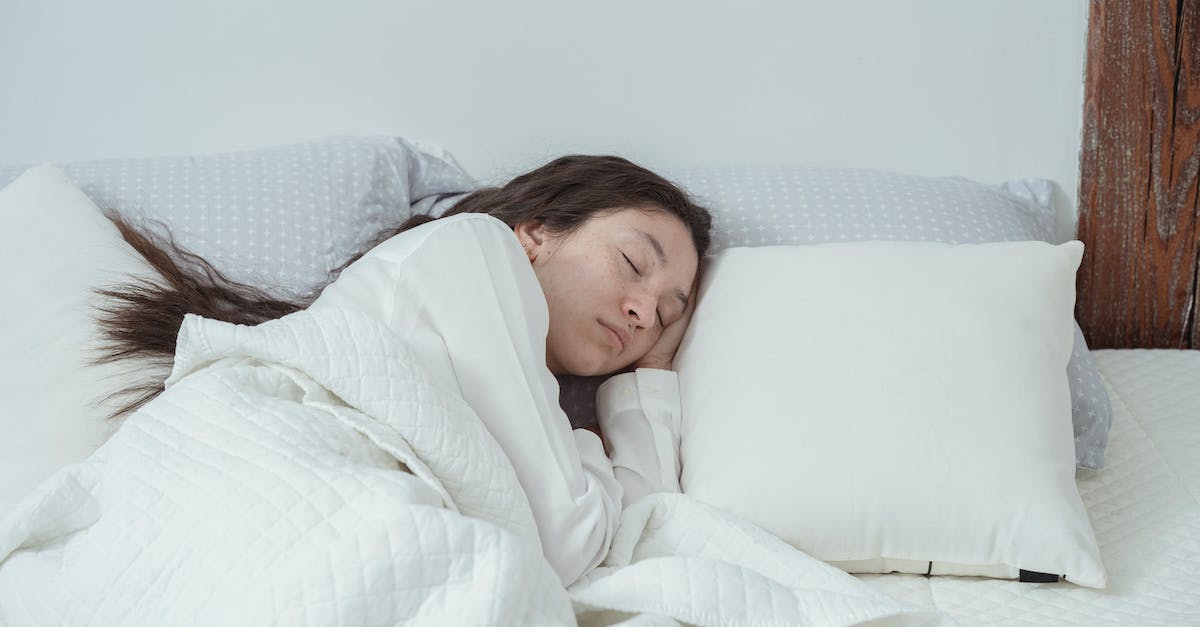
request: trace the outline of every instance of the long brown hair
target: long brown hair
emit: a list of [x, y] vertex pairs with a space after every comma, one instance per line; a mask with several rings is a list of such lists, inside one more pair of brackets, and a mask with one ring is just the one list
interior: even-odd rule
[[[147, 260], [157, 276], [153, 278], [136, 278], [116, 288], [97, 290], [105, 300], [99, 307], [98, 321], [103, 339], [100, 363], [136, 358], [168, 366], [173, 359], [179, 328], [187, 312], [235, 324], [253, 325], [304, 309], [339, 272], [378, 244], [395, 235], [436, 218], [429, 215], [414, 215], [396, 228], [382, 232], [332, 273], [327, 281], [309, 293], [292, 299], [278, 297], [262, 289], [230, 280], [206, 260], [177, 246], [165, 229], [156, 234], [109, 213], [125, 240]], [[589, 217], [625, 206], [674, 214], [688, 227], [699, 257], [703, 258], [710, 244], [711, 216], [706, 209], [694, 203], [685, 192], [661, 176], [618, 156], [564, 156], [515, 178], [502, 187], [480, 189], [466, 195], [444, 214], [487, 213], [513, 227], [525, 221], [537, 221], [552, 233], [565, 234], [579, 228]], [[155, 377], [119, 393], [121, 399], [131, 399], [113, 413], [113, 418], [135, 410], [163, 391], [162, 377]]]

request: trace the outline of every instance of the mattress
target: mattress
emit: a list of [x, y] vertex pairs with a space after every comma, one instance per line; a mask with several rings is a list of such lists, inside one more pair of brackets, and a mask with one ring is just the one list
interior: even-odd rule
[[1102, 591], [1065, 584], [1038, 584], [960, 577], [927, 577], [912, 575], [867, 575], [860, 578], [902, 602], [941, 609], [964, 625], [1200, 625], [1200, 457], [1196, 452], [1200, 445], [1200, 351], [1142, 350], [1100, 350], [1093, 352], [1110, 394], [1114, 412], [1107, 466], [1099, 472], [1080, 470], [1076, 480], [1097, 535], [1110, 584]]

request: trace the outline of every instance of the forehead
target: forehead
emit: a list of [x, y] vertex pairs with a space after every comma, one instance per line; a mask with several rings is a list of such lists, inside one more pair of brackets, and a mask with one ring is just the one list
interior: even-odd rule
[[678, 217], [661, 210], [635, 208], [622, 208], [593, 217], [582, 226], [594, 235], [617, 240], [621, 243], [644, 244], [656, 255], [654, 241], [660, 247], [669, 267], [674, 267], [690, 275], [695, 271], [699, 259], [689, 229]]

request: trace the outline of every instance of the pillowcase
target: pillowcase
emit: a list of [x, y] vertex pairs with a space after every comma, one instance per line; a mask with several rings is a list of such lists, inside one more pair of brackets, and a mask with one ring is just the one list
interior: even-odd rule
[[1071, 355], [1075, 273], [1082, 255], [1082, 243], [1020, 242], [968, 245], [903, 242], [867, 242], [808, 246], [733, 248], [715, 256], [701, 283], [698, 308], [676, 358], [682, 406], [681, 487], [686, 494], [749, 519], [811, 555], [852, 572], [903, 572], [1016, 578], [1026, 573], [1060, 575], [1080, 585], [1102, 587], [1106, 578], [1088, 516], [1076, 488], [1067, 363]]
[[[977, 243], [1005, 241], [1056, 241], [1052, 182], [1038, 179], [1011, 181], [992, 187], [962, 178], [939, 178], [857, 169], [784, 166], [698, 167], [673, 173], [672, 178], [714, 213], [712, 254], [733, 246], [746, 247], [878, 240]], [[1072, 395], [1076, 459], [1079, 466], [1095, 470], [1103, 467], [1112, 413], [1107, 393], [1080, 329], [1076, 325], [1072, 358], [1068, 366]], [[564, 378], [562, 392], [564, 408], [575, 424], [594, 424], [594, 396], [598, 380]]]
[[[253, 150], [192, 156], [82, 161], [62, 165], [68, 177], [100, 206], [137, 222], [147, 220], [167, 225], [176, 242], [214, 264], [230, 278], [289, 296], [305, 294], [326, 283], [330, 271], [342, 265], [350, 255], [367, 247], [375, 235], [406, 220], [415, 208], [420, 212], [444, 195], [471, 190], [475, 185], [446, 151], [403, 139], [383, 136], [349, 136]], [[17, 176], [25, 167], [0, 168], [0, 186]]]
[[138, 380], [126, 369], [140, 365], [90, 365], [98, 337], [92, 306], [98, 300], [91, 290], [121, 283], [133, 274], [151, 275], [149, 265], [125, 242], [113, 224], [55, 166], [45, 165], [30, 169], [0, 191], [0, 217], [6, 226], [0, 237], [0, 266], [7, 269], [4, 280], [5, 299], [0, 300], [0, 395], [5, 404], [0, 421], [0, 517], [2, 517], [37, 484], [63, 466], [86, 458], [107, 436], [114, 423], [104, 420], [119, 400], [105, 398]]

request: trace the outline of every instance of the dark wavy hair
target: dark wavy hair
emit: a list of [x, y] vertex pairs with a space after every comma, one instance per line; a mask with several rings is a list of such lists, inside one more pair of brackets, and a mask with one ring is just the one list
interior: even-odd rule
[[[172, 362], [179, 329], [187, 312], [235, 324], [254, 325], [306, 308], [336, 276], [370, 249], [397, 234], [438, 218], [420, 213], [374, 237], [366, 248], [355, 253], [310, 293], [293, 299], [276, 296], [264, 289], [232, 281], [203, 258], [178, 246], [164, 228], [160, 234], [139, 227], [109, 212], [124, 239], [147, 260], [157, 276], [153, 278], [134, 278], [119, 287], [97, 290], [104, 300], [99, 308], [98, 321], [103, 339], [99, 362], [116, 362], [134, 358], [167, 367]], [[710, 244], [711, 214], [695, 203], [683, 190], [657, 174], [618, 156], [564, 156], [517, 177], [501, 187], [483, 188], [466, 194], [441, 217], [463, 213], [487, 213], [513, 227], [525, 221], [537, 221], [553, 234], [569, 234], [592, 217], [623, 208], [662, 212], [679, 218], [689, 230], [699, 258], [703, 258]], [[112, 417], [135, 411], [163, 390], [163, 378], [157, 377], [114, 395], [124, 401]]]

